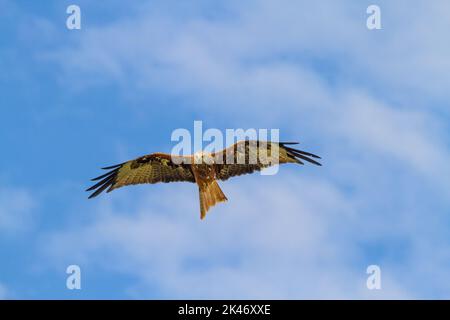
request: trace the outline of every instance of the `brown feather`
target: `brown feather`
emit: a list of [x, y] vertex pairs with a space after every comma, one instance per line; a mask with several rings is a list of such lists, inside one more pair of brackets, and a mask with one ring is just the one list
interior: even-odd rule
[[[294, 142], [288, 142], [280, 143], [260, 141], [253, 141], [247, 140], [236, 143], [228, 148], [214, 154], [212, 156], [221, 161], [221, 164], [216, 164], [216, 178], [222, 180], [226, 180], [234, 176], [238, 176], [244, 174], [249, 174], [258, 171], [275, 164], [276, 157], [271, 153], [278, 147], [278, 164], [289, 163], [305, 164], [300, 159], [317, 165], [321, 165], [320, 163], [310, 158], [312, 157], [320, 159], [320, 157], [308, 152], [303, 151], [285, 146], [288, 145], [297, 144]], [[227, 157], [228, 154], [233, 154], [232, 163], [226, 163]], [[245, 159], [245, 163], [238, 163], [238, 157], [240, 156]], [[268, 162], [260, 161], [266, 154]], [[256, 163], [250, 162], [256, 158]]]
[[192, 182], [196, 182], [189, 164], [182, 163], [178, 164], [173, 162], [171, 155], [160, 153], [154, 153], [117, 165], [105, 167], [107, 169], [114, 169], [92, 180], [94, 181], [103, 179], [85, 191], [91, 191], [95, 190], [88, 198], [93, 198], [99, 194], [108, 187], [107, 193], [122, 186], [149, 183], [183, 181]]
[[203, 163], [199, 164], [193, 163], [193, 156], [174, 156], [162, 153], [155, 153], [147, 155], [119, 164], [102, 168], [110, 171], [95, 178], [91, 181], [99, 181], [85, 191], [94, 191], [88, 198], [95, 197], [108, 188], [106, 192], [128, 185], [150, 183], [184, 181], [198, 183], [199, 190], [201, 218], [203, 219], [210, 208], [219, 202], [228, 200], [218, 185], [216, 179], [226, 180], [232, 177], [255, 172], [276, 164], [291, 163], [304, 164], [301, 160], [320, 165], [315, 159], [321, 159], [317, 155], [287, 146], [297, 144], [296, 142], [283, 142], [277, 143], [273, 142], [244, 140], [234, 144], [228, 148], [212, 154], [216, 164]]

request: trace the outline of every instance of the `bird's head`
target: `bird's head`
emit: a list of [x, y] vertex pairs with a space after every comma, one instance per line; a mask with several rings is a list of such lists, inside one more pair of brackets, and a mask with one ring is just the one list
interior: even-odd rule
[[212, 154], [210, 153], [199, 151], [194, 154], [194, 163], [197, 164], [213, 164], [214, 162], [214, 160]]

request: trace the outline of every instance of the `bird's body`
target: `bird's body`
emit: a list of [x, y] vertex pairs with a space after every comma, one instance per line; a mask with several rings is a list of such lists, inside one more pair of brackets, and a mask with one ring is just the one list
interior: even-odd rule
[[245, 140], [237, 143], [228, 148], [218, 152], [212, 153], [199, 152], [188, 156], [181, 156], [162, 153], [155, 153], [143, 156], [117, 165], [104, 168], [112, 171], [91, 180], [95, 181], [101, 180], [86, 191], [94, 191], [89, 198], [95, 197], [107, 188], [107, 192], [128, 185], [150, 183], [184, 181], [195, 183], [199, 186], [200, 209], [201, 219], [204, 218], [209, 208], [220, 202], [228, 200], [218, 185], [217, 180], [226, 180], [231, 177], [258, 171], [275, 164], [290, 163], [304, 164], [301, 159], [320, 166], [320, 164], [312, 158], [321, 158], [313, 154], [288, 147], [287, 145], [295, 143], [281, 143]]

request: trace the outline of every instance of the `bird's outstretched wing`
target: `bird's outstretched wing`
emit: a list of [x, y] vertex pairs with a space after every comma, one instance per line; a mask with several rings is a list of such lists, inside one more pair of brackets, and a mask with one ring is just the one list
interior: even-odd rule
[[94, 191], [88, 198], [95, 197], [107, 188], [107, 192], [128, 185], [150, 183], [183, 181], [192, 182], [196, 182], [188, 161], [173, 161], [171, 155], [162, 153], [156, 153], [148, 155], [116, 165], [103, 168], [110, 171], [91, 180], [94, 181], [101, 180], [85, 191]]
[[320, 157], [314, 154], [289, 147], [287, 145], [299, 144], [294, 142], [282, 142], [278, 143], [262, 141], [248, 140], [238, 142], [230, 147], [213, 154], [217, 164], [216, 165], [216, 178], [222, 180], [226, 180], [234, 176], [252, 173], [275, 164], [292, 163], [304, 164], [303, 160], [319, 166], [322, 164], [313, 159], [320, 159]]

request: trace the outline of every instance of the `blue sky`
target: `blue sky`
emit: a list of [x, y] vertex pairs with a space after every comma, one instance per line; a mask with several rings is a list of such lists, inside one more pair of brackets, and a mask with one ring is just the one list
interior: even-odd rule
[[[126, 299], [195, 298], [450, 298], [450, 193], [449, 102], [450, 46], [448, 39], [450, 6], [447, 1], [267, 1], [145, 1], [89, 1], [20, 1], [0, 0], [0, 101], [2, 120], [0, 131], [0, 298], [122, 298]], [[84, 190], [101, 167], [153, 152], [171, 152], [170, 134], [177, 128], [192, 129], [194, 120], [202, 120], [205, 128], [280, 128], [280, 140], [301, 140], [301, 148], [322, 155], [324, 167], [286, 165], [274, 176], [250, 175], [220, 183], [230, 202], [214, 207], [206, 220], [199, 221], [197, 188], [191, 184], [151, 185], [125, 188], [89, 201]], [[73, 264], [81, 266], [82, 290], [66, 290], [66, 266]], [[82, 30], [66, 29], [66, 7], [72, 3], [81, 6]], [[379, 264], [382, 274], [382, 290], [366, 289], [366, 266]], [[372, 3], [381, 7], [382, 30], [366, 29], [366, 7]]]

